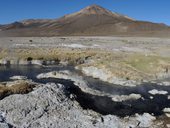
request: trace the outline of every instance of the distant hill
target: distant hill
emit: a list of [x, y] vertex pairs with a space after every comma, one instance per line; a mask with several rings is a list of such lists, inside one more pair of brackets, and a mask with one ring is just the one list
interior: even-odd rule
[[66, 15], [58, 19], [34, 19], [24, 20], [19, 22], [15, 22], [10, 24], [4, 25], [0, 25], [0, 36], [54, 36], [170, 36], [170, 27], [164, 24], [152, 23], [153, 22], [138, 21], [127, 16], [112, 12], [97, 5], [94, 5], [86, 7], [78, 12], [72, 14]]

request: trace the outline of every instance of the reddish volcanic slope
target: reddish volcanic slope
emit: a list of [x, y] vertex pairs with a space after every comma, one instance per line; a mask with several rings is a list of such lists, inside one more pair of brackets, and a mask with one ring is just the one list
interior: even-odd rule
[[111, 36], [169, 36], [170, 34], [170, 27], [164, 24], [151, 23], [151, 22], [138, 21], [123, 15], [117, 14], [119, 13], [114, 13], [97, 5], [94, 5], [86, 7], [78, 12], [72, 14], [66, 15], [58, 19], [50, 20], [52, 19], [34, 19], [24, 20], [19, 22], [15, 22], [10, 24], [4, 25], [0, 25], [0, 36], [77, 36]]

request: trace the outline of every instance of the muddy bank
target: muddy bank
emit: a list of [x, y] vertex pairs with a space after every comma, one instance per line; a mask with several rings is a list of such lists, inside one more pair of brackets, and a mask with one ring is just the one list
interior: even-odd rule
[[[170, 89], [167, 87], [149, 83], [147, 83], [133, 87], [126, 87], [126, 88], [119, 85], [113, 85], [111, 86], [105, 85], [104, 84], [102, 88], [102, 83], [94, 83], [95, 79], [93, 79], [93, 83], [87, 79], [86, 83], [82, 78], [70, 73], [63, 71], [56, 72], [52, 72], [46, 73], [38, 75], [39, 80], [40, 79], [52, 79], [50, 78], [60, 79], [66, 82], [65, 85], [66, 85], [68, 90], [67, 91], [76, 96], [75, 98], [80, 104], [84, 109], [91, 109], [103, 115], [111, 114], [116, 115], [122, 117], [129, 116], [133, 115], [137, 113], [139, 114], [148, 113], [153, 114], [156, 116], [164, 115], [163, 109], [166, 107], [170, 107], [170, 102], [168, 96], [169, 93], [170, 95]], [[166, 90], [166, 94], [160, 92], [164, 92], [162, 91], [156, 91], [160, 93], [154, 94], [150, 93], [153, 89], [162, 90]], [[96, 84], [96, 87], [92, 85]], [[96, 81], [98, 81], [97, 78]]]
[[112, 100], [112, 98], [105, 96], [99, 96], [86, 93], [81, 91], [81, 89], [77, 87], [74, 86], [67, 89], [72, 94], [76, 95], [76, 99], [84, 109], [90, 109], [95, 111], [103, 115], [107, 115], [109, 114], [116, 115], [120, 117], [131, 116], [136, 114], [136, 113], [140, 114], [147, 113], [154, 114], [155, 116], [159, 116], [165, 113], [162, 111], [166, 106], [170, 106], [170, 104], [169, 100], [167, 96], [159, 95], [153, 97], [155, 98], [151, 99], [146, 99], [144, 100], [140, 98], [135, 100], [131, 99], [119, 102], [119, 101], [116, 102]]

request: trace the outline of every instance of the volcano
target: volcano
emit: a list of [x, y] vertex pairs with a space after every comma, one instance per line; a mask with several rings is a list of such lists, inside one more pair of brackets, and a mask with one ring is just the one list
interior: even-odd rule
[[12, 23], [4, 25], [0, 25], [0, 36], [17, 36], [21, 37], [28, 36], [169, 36], [170, 34], [170, 27], [164, 24], [148, 22], [146, 21], [139, 21], [124, 15], [117, 13], [112, 12], [100, 6], [96, 5], [92, 5], [83, 9], [78, 12], [72, 14], [66, 15], [60, 18], [56, 19], [30, 19]]

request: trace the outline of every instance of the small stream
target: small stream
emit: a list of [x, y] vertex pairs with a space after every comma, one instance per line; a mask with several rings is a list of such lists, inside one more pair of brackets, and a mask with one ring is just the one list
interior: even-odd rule
[[[111, 114], [116, 115], [121, 117], [133, 115], [136, 113], [140, 114], [147, 113], [153, 114], [156, 116], [162, 115], [163, 114], [162, 110], [166, 107], [170, 107], [170, 100], [168, 100], [168, 95], [170, 95], [170, 87], [165, 86], [161, 86], [154, 84], [149, 83], [145, 83], [139, 86], [133, 87], [125, 87], [118, 85], [110, 84], [91, 77], [85, 76], [78, 71], [75, 70], [74, 67], [70, 66], [65, 67], [61, 66], [56, 66], [44, 67], [29, 65], [31, 66], [19, 66], [15, 65], [17, 66], [0, 66], [0, 81], [2, 82], [11, 80], [9, 78], [16, 75], [27, 76], [28, 79], [31, 79], [36, 82], [42, 83], [46, 83], [50, 82], [59, 83], [65, 85], [66, 89], [65, 91], [66, 95], [74, 94], [76, 96], [75, 98], [84, 109], [90, 109], [95, 111], [104, 115]], [[121, 102], [114, 102], [110, 97], [104, 96], [98, 96], [83, 92], [82, 92], [80, 88], [74, 85], [74, 82], [70, 80], [60, 79], [37, 79], [36, 76], [41, 73], [44, 73], [54, 71], [58, 71], [60, 70], [68, 70], [72, 72], [79, 74], [77, 75], [82, 75], [84, 80], [88, 82], [88, 86], [93, 89], [96, 90], [106, 93], [108, 93], [111, 95], [129, 95], [133, 93], [138, 94], [139, 94], [144, 98], [141, 98], [137, 100], [129, 100]], [[155, 95], [155, 96], [148, 93], [148, 91], [153, 90], [151, 89], [163, 90], [168, 92], [168, 94], [166, 95]], [[150, 96], [153, 96], [153, 99], [150, 99]]]

